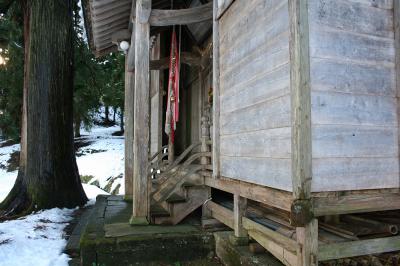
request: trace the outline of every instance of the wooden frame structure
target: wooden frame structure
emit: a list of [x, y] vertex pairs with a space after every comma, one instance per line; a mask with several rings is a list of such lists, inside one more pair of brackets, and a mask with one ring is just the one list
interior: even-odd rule
[[[236, 243], [246, 243], [250, 236], [286, 265], [317, 265], [321, 261], [400, 250], [400, 237], [396, 236], [325, 244], [318, 243], [319, 220], [339, 215], [400, 209], [400, 197], [399, 188], [355, 191], [312, 192], [313, 173], [312, 140], [312, 105], [311, 86], [309, 4], [309, 0], [288, 0], [289, 46], [290, 86], [291, 138], [291, 148], [290, 161], [292, 188], [290, 192], [252, 182], [225, 177], [221, 172], [220, 114], [221, 70], [220, 23], [236, 0], [223, 0], [205, 1], [203, 5], [186, 9], [169, 10], [161, 9], [152, 9], [152, 0], [133, 0], [129, 23], [132, 31], [131, 36], [124, 31], [120, 38], [115, 34], [114, 39], [130, 39], [131, 47], [127, 53], [126, 64], [126, 105], [135, 108], [127, 108], [127, 120], [126, 145], [132, 145], [133, 149], [127, 149], [127, 163], [134, 167], [125, 175], [132, 175], [133, 211], [131, 224], [138, 225], [151, 223], [151, 201], [152, 185], [148, 174], [150, 166], [149, 156], [150, 82], [150, 70], [162, 70], [168, 68], [168, 58], [150, 60], [150, 44], [151, 26], [160, 27], [201, 23], [212, 19], [212, 66], [213, 88], [212, 173], [207, 162], [209, 155], [206, 143], [208, 139], [204, 137], [202, 153], [195, 158], [202, 158], [206, 163], [198, 169], [203, 169], [202, 183], [210, 188], [227, 192], [233, 194], [233, 209], [227, 208], [213, 201], [207, 201], [205, 208], [211, 216], [233, 229]], [[289, 213], [291, 226], [295, 227], [295, 238], [283, 235], [249, 218], [246, 212], [249, 200]], [[393, 0], [396, 85], [397, 96], [400, 90], [400, 0]], [[197, 53], [183, 52], [181, 59], [184, 64], [206, 68], [209, 63], [205, 58], [210, 54], [201, 55]]]

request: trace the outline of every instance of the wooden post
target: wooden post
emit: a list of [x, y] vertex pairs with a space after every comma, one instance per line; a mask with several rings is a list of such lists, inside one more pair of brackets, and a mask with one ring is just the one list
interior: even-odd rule
[[[150, 75], [150, 82], [151, 90], [150, 88], [151, 102], [151, 108], [150, 137], [150, 151], [151, 155], [155, 154], [161, 149], [162, 145], [162, 134], [163, 130], [162, 125], [162, 120], [163, 92], [160, 83], [161, 74], [159, 70], [151, 70]], [[156, 60], [160, 59], [160, 35], [158, 34], [151, 52], [151, 58]], [[158, 158], [162, 156], [161, 152]]]
[[130, 222], [133, 225], [141, 225], [149, 223], [149, 188], [150, 178], [148, 178], [149, 168], [149, 111], [150, 107], [149, 100], [149, 64], [150, 32], [149, 16], [151, 11], [151, 0], [136, 0], [136, 7], [135, 30], [135, 84], [134, 107], [134, 141], [133, 146], [134, 158], [133, 181], [133, 213]]
[[220, 149], [219, 145], [220, 139], [220, 121], [219, 123], [220, 115], [220, 103], [219, 96], [220, 78], [219, 55], [219, 22], [217, 17], [218, 7], [218, 1], [214, 0], [213, 11], [213, 139], [212, 137], [213, 145], [212, 153], [213, 173], [213, 177], [216, 178], [220, 176], [220, 164], [219, 166], [220, 158]]
[[310, 76], [309, 37], [308, 10], [308, 0], [291, 0], [289, 4], [290, 32], [290, 62], [291, 70], [290, 75], [291, 97], [292, 123], [292, 178], [294, 202], [292, 206], [291, 215], [295, 225], [297, 234], [297, 242], [301, 244], [301, 254], [298, 254], [299, 265], [317, 265], [318, 243], [318, 221], [313, 217], [311, 207], [312, 155], [311, 122], [311, 99]]
[[[134, 89], [135, 87], [134, 72], [128, 71], [128, 55], [125, 58], [125, 100], [124, 104], [125, 122], [125, 128], [124, 132], [125, 138], [125, 199], [132, 199], [133, 189], [133, 140], [134, 138], [133, 129], [134, 119], [133, 121], [134, 111]], [[134, 47], [130, 47], [130, 49], [134, 49]]]
[[[394, 17], [393, 15], [394, 23], [394, 28], [395, 50], [395, 69], [396, 85], [397, 107], [397, 113], [398, 129], [400, 126], [400, 0], [394, 0], [393, 3]], [[398, 146], [400, 152], [400, 134], [398, 134]]]
[[234, 196], [234, 209], [233, 213], [234, 217], [234, 235], [230, 237], [230, 240], [232, 244], [237, 245], [247, 245], [248, 243], [248, 235], [247, 230], [243, 228], [242, 218], [245, 217], [245, 214], [247, 206], [247, 199], [242, 197], [241, 198], [239, 193], [235, 193]]

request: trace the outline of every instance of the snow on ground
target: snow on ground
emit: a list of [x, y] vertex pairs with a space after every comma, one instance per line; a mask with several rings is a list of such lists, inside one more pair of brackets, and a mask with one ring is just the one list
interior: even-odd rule
[[[69, 259], [67, 255], [62, 253], [66, 243], [64, 234], [64, 230], [70, 220], [75, 209], [56, 209], [47, 210], [29, 215], [20, 219], [0, 223], [0, 266], [23, 266], [27, 265], [44, 266], [67, 266]], [[92, 142], [90, 145], [83, 147], [78, 150], [77, 164], [81, 175], [93, 176], [89, 183], [97, 182], [103, 188], [110, 184], [110, 180], [115, 180], [111, 185], [111, 191], [118, 187], [120, 193], [124, 191], [123, 173], [124, 155], [123, 137], [115, 137], [110, 134], [119, 130], [119, 126], [106, 128], [98, 127], [93, 128], [90, 132], [82, 132], [83, 136], [81, 139]], [[11, 189], [17, 176], [17, 171], [8, 172], [5, 167], [12, 153], [19, 150], [19, 144], [0, 148], [0, 201], [3, 200]], [[105, 191], [92, 184], [83, 184], [86, 194], [90, 200], [88, 204], [94, 204], [97, 194], [108, 194]]]

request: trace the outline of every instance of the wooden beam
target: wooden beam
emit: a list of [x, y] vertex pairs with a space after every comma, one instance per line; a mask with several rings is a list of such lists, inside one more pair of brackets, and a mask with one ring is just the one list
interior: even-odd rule
[[219, 58], [220, 54], [219, 41], [219, 22], [217, 18], [217, 14], [218, 10], [217, 1], [215, 0], [213, 3], [213, 123], [212, 142], [213, 140], [212, 153], [213, 177], [217, 179], [220, 175], [220, 99], [219, 95], [220, 85], [220, 73]]
[[133, 199], [133, 166], [134, 162], [133, 160], [134, 156], [133, 151], [134, 127], [134, 97], [135, 81], [135, 77], [134, 72], [129, 72], [127, 62], [128, 64], [128, 58], [129, 57], [125, 56], [125, 96], [124, 103], [125, 129], [124, 128], [125, 153], [125, 199]]
[[289, 192], [279, 190], [268, 187], [262, 186], [255, 184], [223, 177], [217, 179], [210, 177], [205, 177], [205, 185], [227, 192], [234, 194], [238, 192], [240, 195], [242, 197], [266, 204], [267, 205], [287, 211], [290, 211], [293, 200], [292, 194]]
[[155, 9], [151, 11], [150, 18], [150, 24], [153, 26], [162, 26], [183, 25], [197, 23], [213, 19], [212, 18], [212, 2], [196, 7], [186, 9], [170, 10], [164, 10], [160, 9], [160, 10]]
[[216, 219], [218, 220], [227, 226], [233, 229], [234, 227], [234, 218], [233, 211], [229, 210], [229, 209], [222, 206], [211, 201], [209, 201], [206, 203], [206, 207], [211, 211], [211, 216]]
[[[181, 52], [181, 56], [180, 59], [181, 63], [186, 64], [190, 66], [201, 66], [202, 61], [200, 56], [194, 54], [189, 52]], [[159, 70], [168, 69], [169, 67], [170, 57], [166, 57], [158, 60], [151, 60], [150, 65], [150, 69], [153, 70]]]
[[351, 195], [339, 197], [317, 197], [313, 198], [313, 211], [315, 216], [337, 215], [342, 214], [357, 213], [378, 211], [395, 210], [400, 209], [400, 193], [387, 193], [385, 194], [367, 194]]
[[[292, 121], [292, 151], [291, 155], [292, 167], [292, 190], [295, 201], [308, 201], [299, 203], [298, 206], [310, 206], [312, 175], [312, 148], [311, 125], [311, 99], [310, 76], [309, 37], [308, 10], [308, 0], [294, 0], [288, 2], [289, 8], [290, 42], [289, 41], [290, 59], [290, 65], [291, 69], [290, 74], [291, 99]], [[311, 218], [311, 221], [304, 219], [304, 227], [296, 227], [297, 242], [302, 245], [302, 249], [298, 259], [302, 265], [318, 265], [318, 223], [316, 219], [312, 219], [309, 208], [305, 208], [297, 217], [302, 217]]]
[[219, 19], [225, 12], [230, 6], [234, 1], [235, 0], [217, 0], [218, 4], [217, 19]]
[[149, 221], [150, 201], [149, 192], [151, 180], [148, 178], [149, 166], [148, 157], [149, 159], [149, 111], [150, 107], [149, 100], [149, 59], [150, 37], [150, 25], [147, 21], [139, 20], [147, 15], [151, 9], [151, 0], [136, 0], [136, 7], [135, 32], [135, 83], [134, 106], [134, 137], [133, 148], [134, 158], [133, 181], [133, 213], [130, 223], [134, 225], [139, 224], [147, 224]]
[[382, 253], [398, 251], [400, 250], [400, 236], [395, 236], [393, 237], [389, 237], [383, 238], [354, 241], [320, 245], [319, 250], [319, 260], [323, 261], [344, 258]]

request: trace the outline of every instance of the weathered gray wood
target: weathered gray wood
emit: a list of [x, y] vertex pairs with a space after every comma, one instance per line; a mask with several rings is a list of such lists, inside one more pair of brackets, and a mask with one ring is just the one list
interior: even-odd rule
[[239, 193], [243, 197], [259, 202], [266, 204], [270, 206], [274, 207], [288, 211], [290, 210], [293, 198], [291, 193], [265, 186], [260, 186], [253, 183], [235, 180], [230, 178], [223, 177], [216, 179], [209, 177], [205, 177], [205, 185], [224, 191], [234, 194], [235, 193]]
[[237, 109], [228, 113], [222, 113], [225, 110], [221, 110], [221, 116], [220, 120], [221, 128], [221, 135], [227, 135], [269, 129], [281, 127], [288, 127], [291, 125], [290, 118], [290, 95], [285, 95], [275, 99], [268, 100], [243, 108]]
[[398, 157], [379, 158], [377, 157], [363, 158], [327, 158], [313, 159], [313, 177], [312, 192], [331, 191], [358, 190], [369, 189], [392, 188], [398, 187], [399, 178]]
[[217, 1], [213, 1], [213, 125], [212, 142], [213, 140], [212, 153], [213, 177], [216, 178], [220, 176], [220, 100], [219, 96], [220, 92], [220, 60], [219, 62], [220, 52], [219, 23], [217, 18], [217, 14], [218, 10]]
[[128, 71], [128, 59], [126, 55], [125, 60], [125, 86], [124, 111], [125, 123], [124, 136], [125, 146], [124, 144], [125, 152], [125, 173], [125, 198], [132, 198], [133, 192], [133, 160], [134, 154], [133, 154], [134, 124], [134, 119], [133, 121], [134, 113], [134, 98], [135, 80], [134, 73]]
[[[393, 10], [394, 28], [395, 50], [395, 67], [396, 87], [397, 109], [398, 133], [397, 131], [398, 136], [397, 141], [398, 141], [397, 145], [398, 149], [398, 156], [400, 156], [400, 134], [399, 130], [400, 122], [400, 1], [398, 0], [393, 0]], [[399, 186], [400, 188], [400, 183]]]
[[271, 71], [263, 72], [249, 80], [245, 79], [245, 83], [238, 85], [235, 84], [231, 87], [224, 88], [224, 93], [220, 96], [221, 102], [221, 109], [226, 113], [231, 112], [239, 108], [249, 107], [251, 105], [260, 103], [266, 100], [271, 100], [290, 93], [289, 89], [290, 79], [289, 77], [290, 73], [290, 64], [285, 64]]
[[393, 20], [392, 18], [393, 14], [391, 10], [378, 8], [366, 5], [361, 5], [352, 1], [322, 0], [310, 0], [310, 21], [319, 26], [326, 26], [356, 33], [365, 34], [372, 36], [376, 36], [388, 38], [393, 38]]
[[[363, 64], [367, 64], [371, 65], [393, 67], [394, 65], [395, 52], [393, 39], [372, 37], [367, 35], [356, 34], [349, 32], [333, 29], [321, 26], [315, 28], [310, 35], [310, 53], [312, 57], [331, 59], [335, 59], [337, 61], [345, 61], [349, 63]], [[353, 47], [355, 49], [350, 49], [349, 47]]]
[[220, 144], [221, 146], [221, 155], [232, 156], [260, 157], [269, 158], [280, 158], [291, 159], [291, 127], [282, 127], [273, 129], [261, 130], [245, 133], [230, 135], [222, 135]]
[[130, 41], [131, 34], [128, 29], [124, 29], [113, 33], [111, 37], [113, 43], [117, 44], [118, 46], [119, 42], [128, 40]]
[[291, 66], [290, 83], [291, 88], [292, 136], [292, 170], [293, 194], [296, 199], [306, 199], [310, 198], [312, 174], [312, 164], [311, 125], [311, 95], [310, 82], [309, 49], [308, 1], [295, 0], [289, 2], [290, 32], [290, 62]]
[[151, 7], [151, 0], [137, 0], [136, 10], [135, 31], [135, 80], [134, 127], [134, 145], [133, 149], [134, 155], [133, 196], [133, 213], [131, 221], [132, 224], [141, 224], [148, 223], [149, 219], [149, 180], [148, 175], [149, 169], [149, 164], [148, 160], [149, 156], [149, 98], [149, 51], [150, 25], [148, 22], [140, 21], [141, 18], [145, 17]]
[[319, 258], [323, 261], [328, 260], [359, 256], [389, 252], [397, 251], [400, 250], [400, 236], [395, 236], [393, 237], [381, 238], [365, 240], [345, 242], [344, 243], [324, 244], [319, 247]]
[[131, 0], [133, 1], [132, 6], [132, 12], [131, 14], [133, 22], [132, 25], [131, 41], [130, 46], [131, 48], [129, 49], [127, 59], [128, 57], [127, 67], [128, 65], [128, 71], [134, 71], [135, 65], [135, 48], [134, 50], [135, 44], [135, 34], [136, 36], [135, 30], [136, 32], [135, 28], [136, 8], [136, 0]]
[[[196, 54], [188, 52], [181, 52], [180, 63], [182, 64], [186, 64], [190, 66], [202, 66], [202, 61], [200, 56]], [[164, 57], [164, 58], [156, 60], [152, 60], [150, 63], [150, 69], [155, 70], [161, 70], [169, 68], [170, 57]]]
[[242, 197], [241, 197], [239, 193], [235, 193], [237, 194], [234, 194], [234, 209], [233, 213], [234, 217], [234, 236], [240, 238], [247, 237], [247, 231], [243, 226], [242, 220], [246, 215], [247, 203], [247, 199]]
[[273, 188], [280, 189], [286, 191], [291, 191], [292, 187], [291, 180], [291, 159], [260, 158], [254, 157], [230, 157], [220, 155], [221, 173], [227, 177]]
[[340, 214], [357, 213], [380, 211], [399, 209], [400, 207], [400, 197], [399, 193], [383, 193], [353, 195], [338, 197], [317, 197], [313, 198], [313, 204], [314, 212], [315, 216], [336, 215]]
[[[162, 123], [163, 111], [163, 104], [162, 73], [157, 70], [152, 70], [150, 74], [150, 90], [151, 104], [150, 135], [150, 154], [154, 154], [158, 152], [162, 147], [162, 141], [163, 127]], [[151, 59], [155, 60], [160, 58], [160, 35], [157, 35], [154, 46], [151, 50]], [[162, 152], [159, 157], [162, 156]]]
[[312, 90], [347, 93], [367, 95], [394, 96], [396, 95], [395, 88], [395, 76], [393, 68], [381, 67], [375, 65], [355, 64], [343, 61], [338, 61], [334, 59], [311, 58], [311, 73], [313, 73], [312, 82]]
[[183, 25], [197, 23], [213, 19], [212, 18], [212, 9], [213, 11], [212, 3], [208, 3], [203, 5], [186, 9], [168, 10], [162, 10], [152, 9], [150, 16], [149, 21], [152, 26], [162, 26]]

